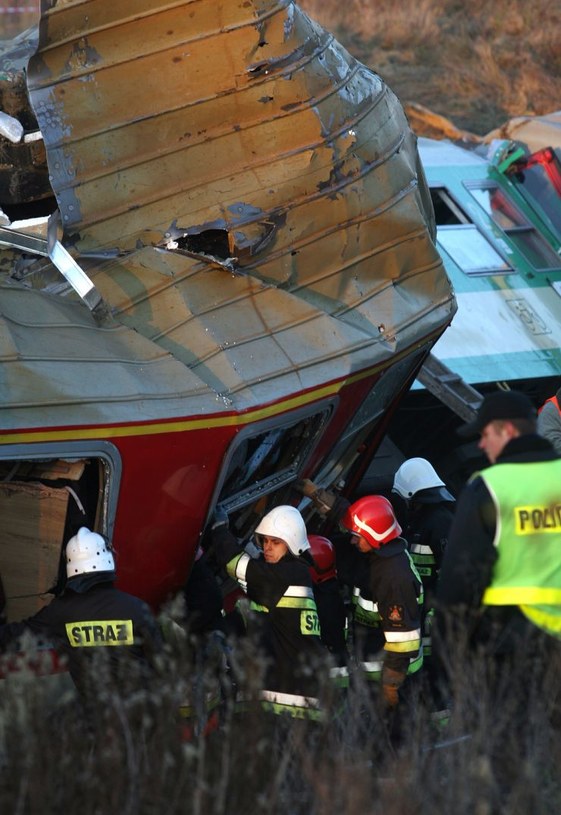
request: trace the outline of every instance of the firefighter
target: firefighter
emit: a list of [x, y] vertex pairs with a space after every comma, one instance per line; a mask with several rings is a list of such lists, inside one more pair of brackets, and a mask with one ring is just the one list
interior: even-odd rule
[[161, 646], [161, 635], [152, 612], [143, 601], [114, 587], [116, 574], [114, 557], [103, 536], [82, 527], [67, 543], [65, 554], [67, 580], [63, 593], [34, 615], [22, 621], [9, 623], [0, 627], [0, 650], [5, 651], [28, 632], [53, 647], [67, 659], [69, 672], [79, 692], [85, 697], [89, 696], [90, 665], [94, 655], [103, 653], [107, 658], [113, 676], [123, 679], [126, 674], [118, 669], [124, 661], [127, 667], [127, 679], [131, 678], [131, 669], [138, 668], [138, 673], [133, 670], [132, 674], [140, 678], [147, 675]]
[[314, 718], [318, 713], [316, 660], [322, 656], [319, 621], [309, 568], [311, 561], [309, 557], [310, 547], [304, 521], [298, 510], [294, 506], [282, 505], [274, 508], [263, 517], [255, 530], [255, 541], [261, 552], [259, 557], [254, 558], [241, 548], [240, 544], [230, 531], [226, 517], [220, 517], [213, 522], [211, 544], [214, 558], [240, 586], [250, 600], [248, 625], [257, 624], [260, 644], [267, 661], [263, 687], [259, 692], [265, 708], [275, 713], [285, 713], [296, 718]]
[[430, 658], [432, 653], [431, 628], [434, 612], [433, 605], [438, 575], [447, 543], [450, 528], [454, 515], [455, 499], [448, 490], [430, 462], [424, 458], [416, 457], [405, 460], [395, 473], [391, 495], [397, 498], [391, 502], [395, 507], [398, 500], [403, 501], [405, 510], [403, 516], [403, 530], [413, 562], [423, 582], [424, 594], [424, 609], [422, 622], [424, 673], [429, 680], [433, 665]]
[[353, 638], [355, 652], [368, 679], [381, 680], [382, 697], [387, 708], [395, 708], [398, 704], [407, 675], [417, 673], [422, 666], [421, 631], [421, 617], [423, 598], [422, 582], [415, 569], [390, 501], [381, 495], [369, 495], [361, 498], [348, 507], [341, 519], [341, 526], [351, 534], [351, 542], [367, 561], [358, 574], [353, 593]]
[[422, 582], [414, 566], [399, 524], [390, 501], [382, 495], [366, 495], [351, 504], [344, 498], [316, 487], [312, 481], [306, 479], [298, 482], [298, 488], [311, 499], [316, 509], [329, 521], [339, 521], [341, 527], [351, 534], [351, 541], [358, 553], [353, 569], [354, 575], [353, 597], [352, 653], [369, 680], [381, 681], [382, 696], [386, 709], [396, 709], [402, 696], [406, 677], [417, 673], [422, 666], [421, 621], [423, 602]]
[[[459, 429], [459, 434], [467, 438], [479, 435], [479, 448], [486, 454], [490, 466], [475, 474], [461, 492], [439, 578], [437, 593], [437, 626], [443, 662], [461, 663], [465, 652], [456, 645], [468, 630], [469, 644], [483, 651], [492, 662], [497, 684], [500, 673], [512, 687], [516, 675], [526, 684], [533, 678], [542, 683], [544, 662], [539, 658], [545, 651], [549, 665], [554, 656], [559, 663], [561, 620], [561, 461], [548, 441], [537, 434], [537, 411], [527, 395], [516, 391], [497, 391], [485, 396], [474, 420]], [[529, 699], [529, 694], [522, 690], [521, 699]]]
[[327, 537], [310, 533], [308, 537], [313, 563], [310, 570], [319, 619], [321, 640], [335, 659], [336, 665], [342, 668], [347, 665], [347, 649], [346, 642], [347, 614], [340, 585], [338, 580], [334, 545]]

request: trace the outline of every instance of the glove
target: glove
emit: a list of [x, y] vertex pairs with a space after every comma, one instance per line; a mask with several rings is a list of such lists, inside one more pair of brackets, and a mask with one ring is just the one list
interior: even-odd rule
[[392, 709], [396, 708], [399, 702], [399, 689], [405, 680], [405, 674], [384, 666], [382, 673], [382, 694], [384, 703], [387, 707]]
[[308, 479], [303, 479], [296, 482], [295, 488], [311, 499], [314, 506], [321, 515], [327, 515], [332, 509], [336, 499], [334, 494], [322, 488], [318, 489], [314, 483]]
[[301, 479], [296, 482], [294, 486], [300, 492], [307, 497], [311, 497], [317, 492], [317, 488], [315, 484], [309, 479]]
[[211, 519], [210, 528], [211, 532], [214, 532], [221, 528], [228, 528], [229, 524], [229, 519], [228, 515], [226, 511], [222, 505], [217, 505], [215, 509]]

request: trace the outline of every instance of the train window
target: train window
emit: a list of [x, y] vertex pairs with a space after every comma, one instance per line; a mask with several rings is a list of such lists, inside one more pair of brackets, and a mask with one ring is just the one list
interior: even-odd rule
[[469, 190], [479, 205], [486, 213], [503, 231], [536, 271], [545, 271], [561, 268], [561, 260], [534, 226], [516, 206], [512, 203], [498, 186], [488, 183], [480, 186], [470, 185]]
[[120, 468], [118, 454], [84, 455], [86, 451], [81, 444], [82, 455], [31, 454], [28, 449], [18, 458], [10, 448], [0, 449], [0, 573], [6, 597], [6, 614], [8, 621], [19, 620], [33, 614], [49, 601], [48, 595], [63, 588], [65, 577], [62, 554], [66, 541], [83, 525], [105, 534], [110, 534], [116, 499], [116, 491]]
[[258, 433], [253, 432], [249, 435], [240, 434], [230, 455], [218, 501], [230, 510], [244, 505], [289, 483], [295, 479], [319, 438], [330, 416], [331, 409], [327, 408], [321, 412], [303, 417], [286, 425], [268, 426]]
[[545, 148], [511, 165], [506, 172], [506, 174], [530, 206], [543, 212], [553, 225], [557, 232], [561, 234], [561, 161], [552, 148]]
[[433, 187], [431, 193], [437, 227], [437, 242], [465, 274], [470, 275], [502, 274], [514, 271], [511, 266], [493, 246], [446, 189], [439, 187]]
[[485, 237], [474, 224], [464, 224], [456, 226], [437, 227], [437, 241], [466, 275], [496, 274], [510, 272], [512, 268], [493, 247]]
[[424, 346], [416, 353], [408, 355], [403, 360], [395, 362], [382, 373], [366, 397], [355, 415], [340, 434], [338, 440], [321, 470], [314, 476], [318, 484], [330, 485], [353, 478], [353, 470], [364, 468], [364, 459], [376, 434], [381, 434], [380, 428], [388, 412], [392, 410], [400, 393], [411, 379], [428, 349]]

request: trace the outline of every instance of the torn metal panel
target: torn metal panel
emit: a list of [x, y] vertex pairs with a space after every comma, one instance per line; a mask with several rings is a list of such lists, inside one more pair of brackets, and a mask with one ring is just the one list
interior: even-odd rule
[[343, 383], [365, 369], [383, 368], [434, 341], [451, 320], [456, 303], [434, 242], [434, 219], [414, 139], [399, 101], [376, 74], [359, 63], [292, 2], [215, 0], [170, 3], [69, 1], [43, 7], [38, 50], [28, 68], [30, 97], [45, 140], [52, 185], [63, 220], [62, 243], [107, 305], [108, 321], [99, 326], [50, 263], [13, 246], [0, 255], [1, 333], [0, 374], [6, 395], [2, 423], [9, 428], [157, 419], [247, 410], [333, 383]]
[[488, 133], [484, 138], [485, 143], [489, 143], [496, 139], [510, 139], [525, 144], [531, 153], [546, 147], [561, 149], [561, 110], [549, 113], [542, 116], [522, 116], [511, 119], [498, 128]]
[[[133, 12], [120, 4], [111, 12], [99, 2], [57, 4], [42, 16], [40, 46], [28, 69], [31, 97], [49, 153], [49, 165], [68, 240], [81, 250], [103, 247], [131, 250], [140, 240], [146, 244], [161, 244], [173, 224], [185, 231], [220, 223], [227, 230], [242, 232], [244, 224], [277, 218], [304, 199], [347, 197], [352, 182], [363, 187], [367, 176], [399, 151], [407, 124], [401, 108], [381, 80], [350, 57], [328, 33], [313, 23], [293, 3], [253, 2], [244, 4], [203, 0], [189, 3], [150, 3]], [[378, 179], [380, 205], [388, 193]]]

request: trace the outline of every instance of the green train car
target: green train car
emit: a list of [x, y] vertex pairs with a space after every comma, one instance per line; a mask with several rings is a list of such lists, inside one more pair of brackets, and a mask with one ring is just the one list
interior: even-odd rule
[[434, 346], [430, 357], [389, 427], [389, 437], [403, 456], [420, 455], [430, 458], [448, 478], [451, 484], [460, 483], [477, 466], [479, 454], [475, 445], [461, 445], [454, 431], [486, 393], [497, 388], [516, 388], [528, 393], [538, 407], [561, 385], [561, 112], [501, 131], [513, 138], [489, 138], [482, 143], [454, 142], [419, 138], [419, 150], [429, 186], [437, 225], [437, 244], [459, 306], [451, 325]]

